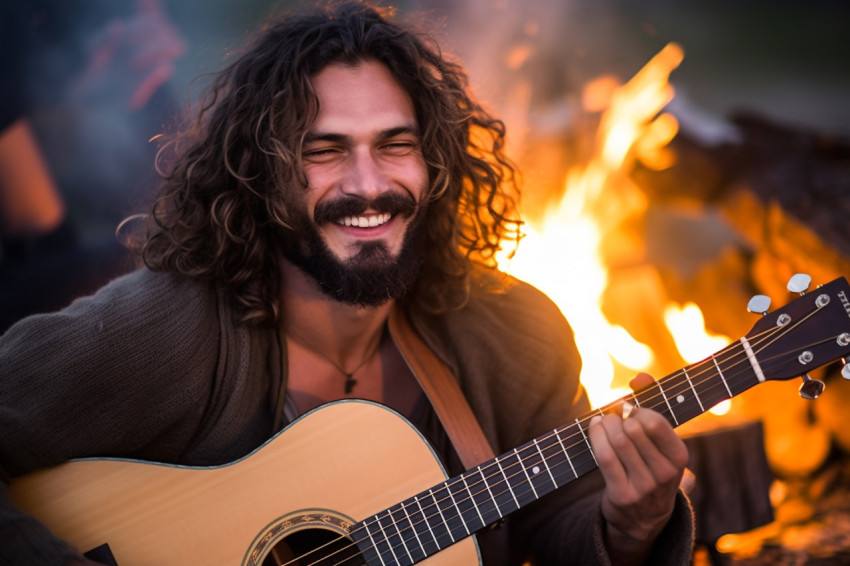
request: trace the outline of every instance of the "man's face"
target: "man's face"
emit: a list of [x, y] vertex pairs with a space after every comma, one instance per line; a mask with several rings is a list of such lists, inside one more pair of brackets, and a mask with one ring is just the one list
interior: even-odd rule
[[333, 63], [312, 77], [319, 103], [319, 115], [305, 137], [303, 157], [308, 186], [302, 202], [302, 233], [285, 247], [286, 257], [316, 279], [322, 289], [337, 300], [356, 304], [373, 305], [402, 296], [415, 279], [419, 263], [418, 243], [421, 239], [421, 211], [419, 203], [428, 186], [428, 175], [420, 144], [419, 129], [411, 99], [383, 65], [375, 62], [362, 62], [353, 67]]

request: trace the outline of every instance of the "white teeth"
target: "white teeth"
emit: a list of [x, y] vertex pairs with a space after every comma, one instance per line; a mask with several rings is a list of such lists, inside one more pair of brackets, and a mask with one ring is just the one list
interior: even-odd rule
[[337, 222], [345, 226], [362, 227], [376, 227], [389, 221], [392, 215], [389, 213], [384, 213], [379, 215], [371, 216], [346, 217]]

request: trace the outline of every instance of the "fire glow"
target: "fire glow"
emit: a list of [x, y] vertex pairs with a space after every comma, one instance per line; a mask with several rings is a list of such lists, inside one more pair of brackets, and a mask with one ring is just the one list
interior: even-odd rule
[[[600, 406], [630, 392], [626, 385], [635, 372], [651, 370], [657, 356], [652, 347], [637, 340], [622, 325], [612, 324], [603, 312], [603, 299], [610, 277], [609, 260], [630, 253], [616, 248], [625, 245], [622, 235], [624, 224], [644, 215], [648, 205], [645, 195], [627, 176], [637, 161], [659, 171], [673, 164], [673, 155], [667, 146], [679, 130], [674, 116], [661, 112], [675, 95], [668, 76], [683, 60], [683, 51], [677, 44], [669, 44], [654, 57], [627, 83], [619, 85], [610, 77], [600, 78], [585, 86], [582, 103], [586, 112], [601, 112], [592, 153], [587, 161], [568, 170], [563, 198], [538, 220], [527, 219], [521, 244], [513, 257], [502, 256], [498, 262], [505, 271], [538, 287], [557, 304], [573, 327], [583, 362], [582, 381], [594, 406]], [[723, 337], [710, 337], [705, 331], [700, 310], [694, 305], [682, 310], [672, 304], [666, 317], [668, 332], [674, 336], [681, 358], [690, 364], [709, 355], [728, 343]], [[617, 372], [629, 374], [625, 379], [616, 376]]]

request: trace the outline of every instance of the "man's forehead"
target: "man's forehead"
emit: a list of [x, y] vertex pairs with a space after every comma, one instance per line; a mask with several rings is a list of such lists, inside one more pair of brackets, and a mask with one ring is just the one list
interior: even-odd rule
[[319, 105], [318, 114], [310, 132], [335, 133], [345, 133], [352, 130], [370, 130], [375, 133], [387, 131], [394, 128], [416, 128], [417, 122], [412, 99], [383, 64], [371, 60], [352, 65], [330, 64], [312, 78]]

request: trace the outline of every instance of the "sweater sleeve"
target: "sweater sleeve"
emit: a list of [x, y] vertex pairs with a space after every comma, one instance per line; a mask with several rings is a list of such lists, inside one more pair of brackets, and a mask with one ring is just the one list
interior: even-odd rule
[[[0, 339], [0, 470], [4, 481], [73, 458], [96, 456], [143, 457], [174, 462], [191, 443], [201, 424], [217, 357], [218, 337], [214, 294], [195, 283], [182, 282], [170, 276], [142, 270], [113, 282], [91, 297], [80, 299], [59, 313], [33, 316], [14, 325]], [[0, 564], [66, 564], [74, 554], [66, 545], [53, 539], [40, 524], [18, 511], [7, 499], [4, 485], [0, 495]]]

